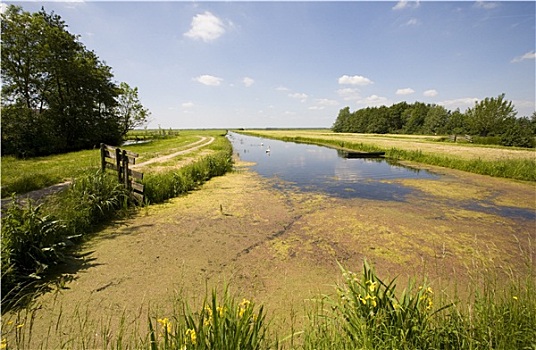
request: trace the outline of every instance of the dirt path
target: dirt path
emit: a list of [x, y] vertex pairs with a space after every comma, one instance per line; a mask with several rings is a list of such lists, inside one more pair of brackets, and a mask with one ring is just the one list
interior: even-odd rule
[[[134, 216], [102, 231], [82, 248], [80, 258], [72, 262], [64, 272], [65, 287], [37, 299], [31, 338], [37, 343], [46, 338], [50, 348], [72, 337], [85, 337], [88, 342], [102, 339], [102, 322], [127, 328], [145, 331], [148, 312], [161, 317], [170, 317], [177, 291], [184, 298], [198, 301], [204, 297], [206, 290], [229, 283], [232, 291], [266, 306], [274, 326], [287, 330], [292, 316], [299, 323], [307, 300], [323, 293], [332, 294], [340, 275], [336, 261], [358, 272], [366, 257], [384, 278], [398, 276], [402, 288], [406, 278], [427, 276], [438, 294], [457, 281], [459, 290], [463, 290], [467, 281], [476, 282], [484, 269], [490, 273], [512, 267], [516, 273], [522, 273], [524, 264], [533, 256], [529, 241], [535, 242], [534, 219], [508, 218], [483, 212], [477, 208], [463, 205], [467, 200], [480, 201], [488, 206], [507, 205], [536, 212], [534, 184], [493, 178], [439, 168], [429, 168], [444, 175], [439, 179], [400, 182], [419, 190], [399, 202], [336, 198], [321, 194], [274, 190], [269, 182], [250, 170], [247, 164], [237, 163], [237, 171], [211, 180], [199, 190], [160, 205], [154, 205], [140, 211]], [[87, 322], [80, 328], [81, 321]]]
[[[175, 153], [151, 159], [147, 161], [131, 166], [132, 169], [140, 168], [147, 165], [159, 162], [164, 162], [178, 156], [193, 152], [214, 142], [215, 138], [213, 137], [204, 137], [200, 136], [200, 140], [187, 145], [188, 148]], [[22, 203], [23, 203], [29, 199], [33, 201], [38, 201], [43, 198], [52, 194], [65, 190], [73, 181], [65, 181], [65, 182], [57, 184], [41, 189], [29, 192], [18, 196], [17, 200]], [[2, 209], [13, 201], [11, 198], [3, 198], [0, 203]]]
[[171, 159], [181, 155], [187, 154], [206, 146], [214, 142], [215, 138], [213, 137], [202, 137], [197, 141], [188, 145], [189, 148], [167, 155], [155, 158], [153, 158], [141, 163], [133, 165], [131, 168], [140, 168], [150, 164], [164, 162]]

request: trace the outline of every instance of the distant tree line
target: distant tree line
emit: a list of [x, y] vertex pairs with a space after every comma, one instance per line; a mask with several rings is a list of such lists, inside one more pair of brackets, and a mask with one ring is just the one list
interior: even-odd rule
[[511, 102], [505, 99], [505, 95], [501, 94], [496, 98], [487, 98], [477, 103], [463, 113], [458, 109], [454, 111], [449, 111], [443, 106], [418, 102], [411, 104], [400, 102], [391, 106], [369, 107], [351, 112], [349, 106], [341, 109], [332, 128], [334, 132], [387, 134], [385, 133], [402, 134], [473, 135], [492, 143], [496, 143], [508, 146], [529, 147], [535, 147], [536, 123], [536, 112], [530, 117], [516, 117], [516, 112]]
[[89, 50], [80, 42], [78, 37], [68, 32], [67, 26], [58, 14], [46, 13], [44, 9], [35, 13], [24, 12], [21, 7], [10, 5], [1, 16], [1, 66], [2, 88], [1, 108], [2, 126], [1, 130], [2, 154], [13, 154], [19, 156], [35, 156], [66, 152], [95, 147], [100, 143], [119, 144], [128, 130], [146, 123], [150, 112], [142, 106], [138, 99], [137, 90], [124, 83], [117, 85], [113, 80], [112, 69], [99, 59], [95, 53]]

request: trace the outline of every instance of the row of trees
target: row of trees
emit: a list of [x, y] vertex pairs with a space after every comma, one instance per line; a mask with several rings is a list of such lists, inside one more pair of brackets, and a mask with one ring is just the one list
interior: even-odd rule
[[410, 104], [403, 102], [391, 106], [369, 107], [351, 112], [349, 107], [342, 108], [332, 128], [334, 132], [365, 133], [377, 133], [381, 134], [390, 133], [419, 134], [467, 134], [485, 137], [494, 136], [502, 145], [525, 147], [534, 147], [534, 137], [536, 133], [536, 111], [530, 118], [526, 117], [517, 118], [515, 109], [511, 102], [505, 99], [505, 95], [501, 94], [496, 98], [487, 98], [477, 103], [463, 113], [458, 110], [450, 111], [442, 106], [417, 102]]
[[21, 7], [10, 5], [1, 17], [1, 56], [2, 98], [1, 102], [2, 122], [1, 138], [2, 142], [2, 154], [14, 154], [18, 156], [34, 156], [65, 152], [95, 147], [101, 142], [118, 144], [129, 129], [146, 124], [150, 112], [142, 106], [138, 98], [138, 90], [125, 83], [118, 84], [113, 81], [112, 69], [99, 59], [95, 53], [89, 50], [80, 42], [78, 37], [68, 32], [67, 26], [58, 14], [46, 13], [44, 9], [35, 13], [24, 12]]

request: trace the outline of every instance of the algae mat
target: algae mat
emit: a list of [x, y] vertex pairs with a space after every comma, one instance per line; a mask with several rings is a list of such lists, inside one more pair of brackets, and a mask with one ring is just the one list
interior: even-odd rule
[[[532, 213], [536, 212], [535, 184], [498, 179], [438, 168], [427, 168], [443, 174], [438, 180], [397, 180], [416, 190], [400, 202], [337, 198], [319, 194], [274, 189], [270, 182], [250, 170], [247, 164], [238, 162], [235, 172], [212, 179], [199, 190], [166, 203], [139, 210], [135, 215], [100, 232], [84, 246], [78, 259], [67, 267], [61, 286], [37, 299], [33, 310], [25, 322], [32, 318], [30, 347], [55, 348], [64, 343], [77, 347], [77, 339], [92, 339], [96, 345], [118, 326], [127, 332], [146, 332], [147, 314], [170, 317], [176, 296], [199, 302], [214, 287], [221, 289], [226, 283], [234, 293], [265, 305], [275, 326], [283, 327], [303, 311], [304, 301], [323, 293], [332, 294], [340, 275], [337, 262], [353, 270], [360, 270], [364, 258], [375, 266], [379, 275], [386, 278], [398, 276], [403, 281], [410, 276], [420, 278], [426, 276], [434, 288], [447, 288], [452, 280], [461, 284], [472, 279], [475, 268], [510, 268], [519, 274], [534, 261], [530, 245], [535, 239], [535, 219], [519, 217], [510, 218], [483, 209], [508, 205]], [[478, 207], [463, 203], [482, 203]]]

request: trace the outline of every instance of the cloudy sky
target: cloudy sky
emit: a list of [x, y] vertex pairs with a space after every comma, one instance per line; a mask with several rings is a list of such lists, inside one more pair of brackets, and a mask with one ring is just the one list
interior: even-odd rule
[[122, 2], [75, 1], [71, 2], [4, 2], [34, 13], [44, 6], [46, 11], [58, 13], [67, 24], [71, 33], [80, 35], [80, 41], [113, 68], [115, 79], [139, 88], [140, 101], [153, 113], [150, 127], [174, 128], [295, 127], [331, 127], [340, 109], [348, 105], [353, 110], [369, 106], [390, 105], [401, 101], [433, 103], [464, 111], [479, 100], [505, 93], [507, 99], [513, 102], [520, 116], [530, 116], [535, 109], [535, 2], [430, 2], [241, 2]]

